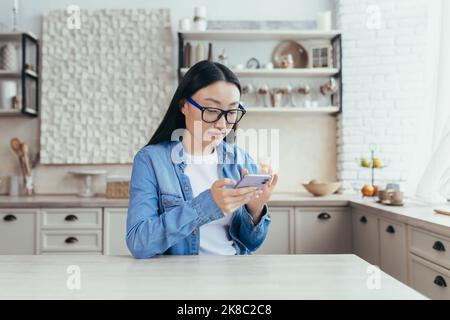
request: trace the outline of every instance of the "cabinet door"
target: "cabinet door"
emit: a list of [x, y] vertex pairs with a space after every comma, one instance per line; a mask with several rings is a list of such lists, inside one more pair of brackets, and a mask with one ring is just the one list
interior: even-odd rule
[[351, 253], [351, 211], [347, 208], [335, 208], [326, 207], [322, 208], [295, 208], [295, 252], [298, 254], [338, 254]]
[[260, 248], [254, 254], [288, 254], [293, 253], [293, 247], [292, 243], [293, 233], [290, 228], [294, 228], [292, 222], [294, 209], [290, 207], [274, 207], [270, 206], [269, 211], [271, 221], [268, 233], [264, 242]]
[[32, 209], [0, 209], [0, 254], [35, 254], [36, 240], [36, 221], [38, 213], [38, 210]]
[[378, 220], [376, 216], [358, 209], [352, 209], [352, 233], [353, 253], [372, 264], [379, 265], [379, 243]]
[[380, 268], [388, 274], [405, 283], [407, 282], [407, 253], [406, 240], [405, 225], [402, 223], [390, 221], [383, 218], [379, 218], [380, 249]]
[[127, 208], [104, 208], [104, 228], [103, 232], [104, 238], [104, 255], [131, 255], [126, 245], [126, 239], [125, 241], [126, 232]]

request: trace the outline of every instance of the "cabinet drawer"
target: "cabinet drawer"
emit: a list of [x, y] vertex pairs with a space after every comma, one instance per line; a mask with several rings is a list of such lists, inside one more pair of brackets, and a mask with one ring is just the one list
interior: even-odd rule
[[0, 254], [35, 254], [36, 232], [36, 221], [38, 213], [38, 210], [14, 209], [0, 209]]
[[435, 264], [431, 263], [412, 254], [410, 255], [411, 269], [411, 283], [412, 287], [426, 296], [432, 299], [450, 299], [450, 271]]
[[379, 219], [380, 247], [380, 266], [382, 270], [404, 283], [407, 283], [407, 253], [405, 224], [382, 219]]
[[379, 243], [378, 222], [378, 218], [371, 214], [361, 211], [353, 209], [352, 215], [353, 247], [353, 252], [360, 257], [370, 263], [375, 265], [379, 265]]
[[74, 208], [72, 209], [45, 209], [41, 210], [41, 228], [48, 229], [98, 229], [102, 228], [102, 210], [98, 208], [87, 209], [83, 208]]
[[450, 240], [444, 237], [421, 229], [411, 228], [410, 237], [410, 251], [417, 255], [427, 259], [446, 268], [450, 269]]
[[295, 252], [298, 254], [338, 254], [351, 253], [351, 214], [349, 209], [335, 208], [295, 208]]
[[81, 251], [102, 251], [102, 232], [98, 230], [87, 231], [85, 230], [63, 231], [57, 230], [46, 230], [41, 232], [41, 252], [51, 252], [55, 251], [59, 252], [64, 251], [64, 252]]

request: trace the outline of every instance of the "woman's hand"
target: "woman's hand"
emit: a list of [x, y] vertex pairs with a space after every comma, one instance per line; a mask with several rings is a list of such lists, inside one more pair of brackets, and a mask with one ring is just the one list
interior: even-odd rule
[[[278, 179], [278, 175], [272, 173], [272, 169], [268, 166], [261, 169], [259, 173], [263, 173], [272, 175], [272, 179], [265, 185], [261, 192], [261, 195], [257, 198], [255, 198], [248, 202], [246, 205], [249, 212], [253, 217], [253, 221], [256, 225], [258, 223], [261, 217], [261, 213], [264, 205], [270, 198], [273, 190], [277, 183]], [[247, 170], [244, 167], [242, 171], [242, 177], [248, 174]]]
[[248, 187], [236, 189], [229, 188], [225, 188], [225, 186], [230, 185], [234, 185], [236, 182], [232, 179], [224, 178], [226, 179], [216, 180], [211, 187], [210, 191], [213, 198], [216, 204], [220, 210], [227, 214], [231, 214], [237, 209], [245, 204], [249, 203], [250, 200], [262, 194], [262, 191], [257, 191], [257, 187]]

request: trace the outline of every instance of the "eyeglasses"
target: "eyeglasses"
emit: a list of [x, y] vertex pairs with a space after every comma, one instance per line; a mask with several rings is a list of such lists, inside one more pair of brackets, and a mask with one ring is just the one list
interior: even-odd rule
[[204, 107], [200, 105], [195, 101], [191, 98], [188, 98], [187, 101], [197, 108], [202, 111], [202, 120], [208, 123], [213, 123], [217, 121], [225, 114], [225, 119], [228, 124], [235, 124], [239, 122], [247, 111], [243, 107], [240, 103], [238, 109], [224, 110], [218, 108], [208, 107]]

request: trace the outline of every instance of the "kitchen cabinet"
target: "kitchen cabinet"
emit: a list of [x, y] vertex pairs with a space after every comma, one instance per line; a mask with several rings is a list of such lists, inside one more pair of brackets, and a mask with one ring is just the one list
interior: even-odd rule
[[397, 279], [410, 286], [430, 298], [435, 299], [449, 299], [450, 295], [448, 287], [450, 283], [450, 255], [448, 251], [450, 247], [450, 238], [421, 228], [410, 226], [358, 208], [352, 208], [353, 247], [354, 253], [372, 264], [379, 265], [382, 270]]
[[102, 240], [102, 208], [44, 208], [40, 210], [39, 229], [39, 238], [38, 253], [84, 253], [88, 254], [97, 253], [101, 253], [103, 249]]
[[432, 299], [450, 299], [450, 271], [447, 269], [414, 255], [410, 255], [411, 282], [410, 282], [412, 287], [426, 296]]
[[54, 252], [65, 252], [69, 253], [74, 252], [86, 253], [97, 252], [101, 252], [102, 248], [102, 243], [101, 230], [43, 230], [41, 233], [41, 252], [45, 253]]
[[421, 228], [413, 227], [408, 227], [410, 249], [409, 247], [409, 281], [410, 285], [418, 291], [433, 299], [450, 299], [450, 238]]
[[98, 208], [87, 209], [69, 208], [65, 208], [63, 209], [45, 209], [41, 210], [41, 228], [46, 229], [102, 229], [102, 210]]
[[352, 252], [351, 239], [351, 217], [347, 208], [334, 208], [330, 207], [316, 208], [303, 208], [299, 207], [295, 209], [295, 253], [300, 254], [343, 254]]
[[407, 257], [406, 234], [406, 228], [403, 223], [395, 222], [383, 218], [379, 218], [380, 250], [380, 269], [406, 284], [407, 282]]
[[370, 263], [378, 266], [385, 272], [406, 284], [408, 280], [407, 273], [407, 258], [406, 225], [399, 222], [395, 222], [365, 210], [357, 208], [352, 208], [352, 214], [353, 252]]
[[379, 243], [378, 220], [376, 216], [358, 209], [352, 208], [352, 235], [353, 233], [352, 241], [353, 253], [372, 264], [379, 266]]
[[36, 250], [35, 246], [36, 240], [36, 219], [38, 210], [34, 209], [0, 209], [0, 254], [35, 254]]
[[294, 253], [293, 243], [294, 231], [293, 225], [294, 211], [294, 207], [270, 207], [270, 217], [271, 221], [268, 233], [264, 242], [260, 248], [254, 254], [289, 254]]
[[410, 252], [418, 256], [420, 256], [441, 266], [447, 269], [450, 269], [450, 238], [419, 228], [411, 227], [409, 232], [410, 236]]
[[131, 255], [126, 245], [126, 228], [127, 212], [127, 208], [104, 208], [104, 237], [103, 241], [104, 245], [104, 255]]

